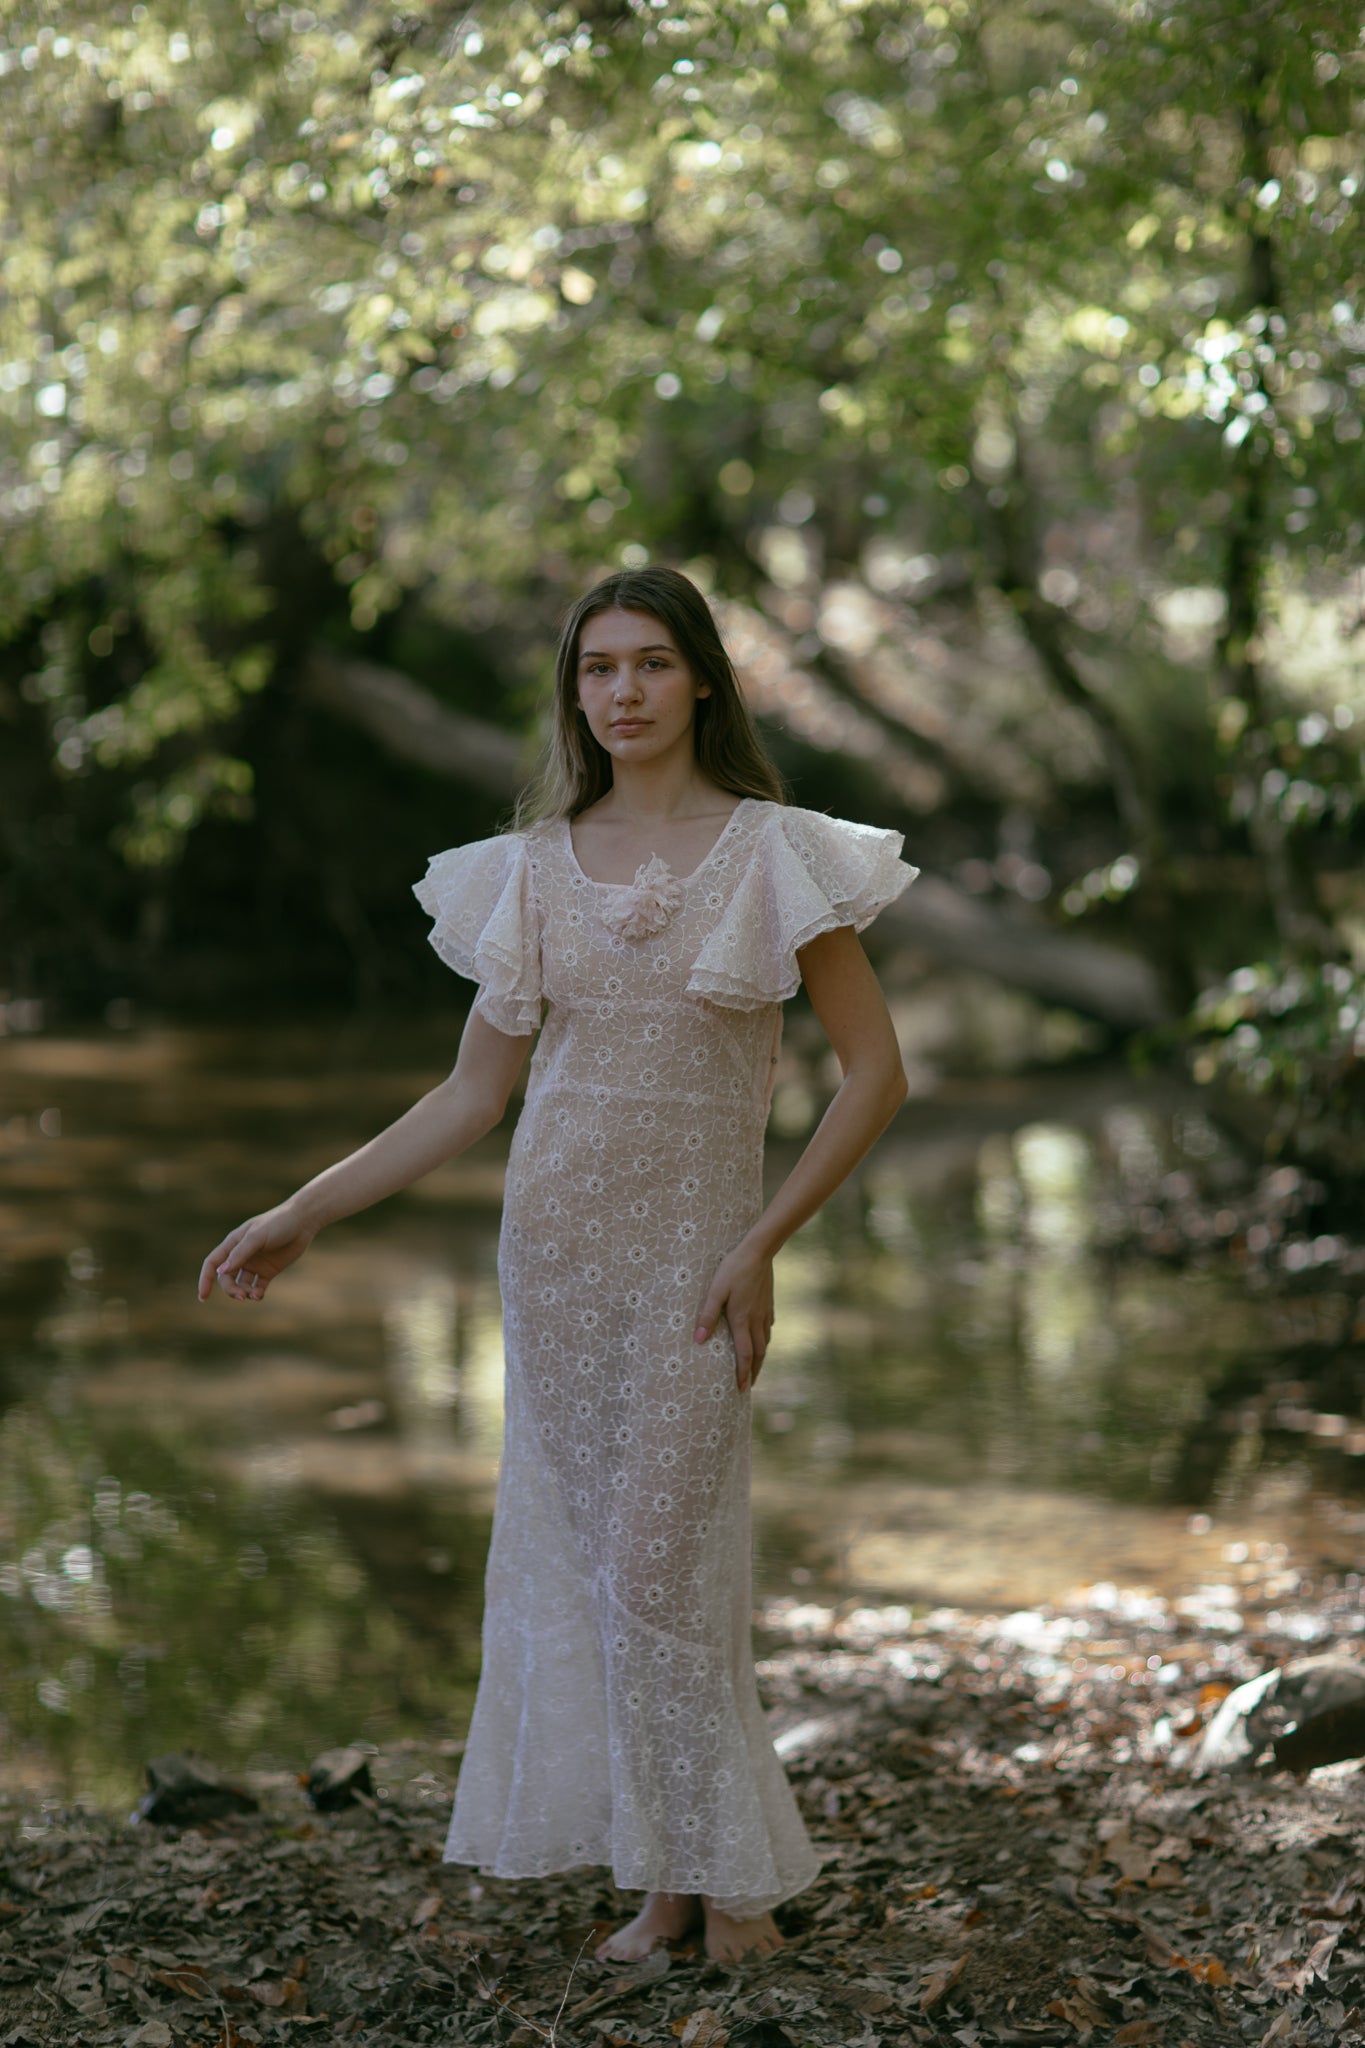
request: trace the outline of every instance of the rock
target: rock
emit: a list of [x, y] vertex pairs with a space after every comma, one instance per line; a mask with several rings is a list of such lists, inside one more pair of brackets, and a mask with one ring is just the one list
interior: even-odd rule
[[1333, 1763], [1365, 1756], [1365, 1663], [1340, 1657], [1324, 1657], [1307, 1660], [1282, 1674], [1275, 1702], [1286, 1707], [1294, 1717], [1291, 1725], [1273, 1739], [1275, 1764], [1300, 1773]]
[[369, 1752], [353, 1746], [322, 1752], [311, 1764], [307, 1773], [300, 1780], [313, 1807], [320, 1812], [336, 1811], [363, 1801], [375, 1801], [375, 1791], [369, 1767]]
[[1263, 1727], [1261, 1718], [1266, 1700], [1279, 1682], [1280, 1670], [1274, 1668], [1236, 1688], [1224, 1698], [1205, 1730], [1193, 1763], [1193, 1772], [1197, 1777], [1210, 1769], [1250, 1769], [1269, 1738], [1269, 1731]]
[[788, 1727], [775, 1737], [773, 1747], [783, 1762], [829, 1747], [856, 1725], [859, 1717], [856, 1709], [844, 1709], [831, 1714], [805, 1718]]
[[258, 1811], [258, 1802], [251, 1794], [225, 1781], [205, 1762], [178, 1755], [168, 1755], [150, 1760], [145, 1766], [149, 1789], [130, 1816], [131, 1824], [149, 1821], [159, 1825], [188, 1826]]
[[1212, 1768], [1250, 1769], [1269, 1747], [1277, 1766], [1301, 1772], [1365, 1754], [1365, 1661], [1330, 1655], [1300, 1660], [1265, 1673], [1228, 1694], [1204, 1732], [1193, 1766], [1196, 1776]]

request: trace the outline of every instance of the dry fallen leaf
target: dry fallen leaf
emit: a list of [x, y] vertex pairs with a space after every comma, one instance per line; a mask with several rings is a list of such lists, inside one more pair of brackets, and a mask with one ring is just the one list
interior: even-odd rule
[[1171, 1967], [1176, 1959], [1174, 1950], [1164, 1936], [1156, 1928], [1139, 1921], [1135, 1923], [1146, 1944], [1150, 1961], [1161, 1967]]
[[887, 1991], [874, 1985], [861, 1984], [845, 1986], [831, 1987], [830, 1996], [835, 1997], [840, 2005], [850, 2010], [872, 2015], [883, 2013], [891, 2008], [895, 2003]]
[[1217, 1988], [1227, 1988], [1231, 1981], [1225, 1966], [1215, 1957], [1189, 1958], [1173, 1953], [1167, 1958], [1168, 1966], [1188, 1972], [1198, 1980]]
[[672, 1960], [668, 1948], [659, 1946], [640, 1962], [616, 1974], [611, 1982], [569, 2007], [566, 2017], [576, 2019], [625, 1997], [658, 1980], [668, 1973]]
[[410, 1925], [415, 1928], [423, 1926], [434, 1918], [439, 1912], [443, 1903], [440, 1893], [431, 1893], [422, 1899], [411, 1916]]
[[296, 1977], [291, 1976], [280, 1980], [254, 1982], [247, 1987], [250, 1995], [269, 2008], [291, 2011], [302, 2003], [304, 1996], [303, 1988]]
[[1093, 1978], [1077, 1977], [1072, 1980], [1072, 1990], [1051, 2000], [1045, 2010], [1054, 2017], [1064, 2019], [1079, 2031], [1113, 2023], [1114, 2003]]
[[923, 1986], [919, 2002], [919, 2009], [923, 2012], [930, 2012], [957, 1982], [965, 1969], [966, 1957], [962, 1955], [951, 1964], [941, 1966], [928, 1977]]
[[[1134, 1841], [1126, 1824], [1110, 1834], [1105, 1844], [1103, 1860], [1116, 1866], [1124, 1879], [1132, 1883], [1145, 1883], [1150, 1880], [1154, 1864], [1154, 1850]], [[1101, 1831], [1102, 1838], [1105, 1831], [1102, 1826]]]
[[1341, 1938], [1342, 1929], [1338, 1927], [1322, 1935], [1315, 1942], [1307, 1958], [1300, 1964], [1285, 1963], [1277, 1965], [1266, 1974], [1276, 1982], [1296, 1993], [1300, 1993], [1314, 1980], [1326, 1975], [1335, 1949]]
[[704, 2007], [673, 2023], [673, 2031], [680, 2036], [680, 2048], [726, 2048], [730, 2035], [716, 2012], [711, 2007]]
[[124, 2048], [173, 2048], [174, 2038], [171, 2028], [164, 2020], [150, 2019], [126, 2037]]
[[1138, 2019], [1127, 2023], [1118, 2029], [1113, 2037], [1113, 2048], [1159, 2048], [1160, 2037], [1157, 2021]]
[[213, 1991], [211, 1980], [204, 1971], [191, 1965], [167, 1969], [155, 1969], [150, 1973], [153, 1979], [177, 1994], [202, 1998], [212, 1997]]

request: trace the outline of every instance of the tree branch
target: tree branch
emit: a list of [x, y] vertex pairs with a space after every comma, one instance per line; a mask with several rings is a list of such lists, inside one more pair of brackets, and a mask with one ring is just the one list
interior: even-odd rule
[[877, 926], [939, 961], [981, 972], [1049, 1003], [1064, 1006], [1122, 1032], [1161, 1024], [1172, 1015], [1155, 970], [1144, 957], [1081, 934], [1055, 930], [1041, 921], [1009, 915], [935, 876], [923, 875], [881, 915]]
[[[1042, 922], [1003, 913], [936, 876], [924, 876], [882, 914], [881, 928], [901, 942], [940, 961], [985, 973], [1048, 1002], [1063, 1005], [1121, 1031], [1157, 1024], [1169, 1015], [1153, 969], [1139, 956], [1077, 934], [1055, 931]], [[502, 797], [513, 797], [526, 777], [523, 750], [513, 734], [445, 707], [425, 688], [401, 672], [320, 649], [309, 655], [301, 684], [308, 699], [368, 733], [396, 757]]]
[[528, 777], [525, 747], [515, 734], [447, 707], [425, 688], [397, 670], [316, 647], [307, 657], [300, 679], [303, 696], [370, 734], [396, 757], [502, 798], [514, 798]]

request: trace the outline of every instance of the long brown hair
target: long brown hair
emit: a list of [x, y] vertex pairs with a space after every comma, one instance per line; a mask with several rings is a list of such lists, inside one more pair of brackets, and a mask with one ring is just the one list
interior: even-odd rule
[[594, 737], [578, 702], [577, 669], [581, 629], [590, 618], [616, 607], [656, 618], [669, 632], [697, 682], [710, 685], [710, 695], [697, 699], [694, 716], [695, 757], [701, 770], [715, 785], [736, 795], [782, 802], [787, 795], [779, 774], [767, 756], [708, 605], [698, 588], [680, 572], [661, 565], [613, 573], [595, 585], [569, 612], [562, 629], [556, 659], [552, 725], [541, 767], [518, 801], [512, 821], [515, 828], [580, 814], [606, 794], [613, 782], [611, 758]]

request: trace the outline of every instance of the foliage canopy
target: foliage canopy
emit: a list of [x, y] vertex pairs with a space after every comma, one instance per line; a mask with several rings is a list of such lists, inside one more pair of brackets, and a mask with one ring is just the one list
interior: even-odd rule
[[250, 807], [249, 699], [292, 680], [311, 639], [384, 647], [394, 620], [419, 618], [432, 646], [473, 635], [508, 691], [481, 707], [502, 723], [522, 720], [555, 615], [595, 569], [666, 557], [708, 577], [740, 638], [777, 656], [761, 705], [816, 747], [860, 756], [902, 809], [1045, 820], [1097, 799], [1115, 822], [1100, 865], [1064, 849], [1063, 915], [1115, 901], [1183, 998], [1239, 959], [1178, 913], [1197, 857], [1250, 856], [1258, 876], [1246, 945], [1336, 956], [1365, 912], [1324, 919], [1311, 869], [1345, 864], [1358, 813], [1365, 678], [1357, 639], [1363, 416], [1361, 48], [1355, 11], [1333, 4], [1039, 0], [676, 0], [400, 9], [351, 0], [244, 8], [230, 0], [106, 4], [93, 15], [25, 0], [6, 11], [0, 57], [0, 515], [7, 565], [0, 601], [12, 719], [45, 721], [59, 779], [111, 775], [123, 793], [115, 834], [131, 863], [166, 863], [203, 816]]

